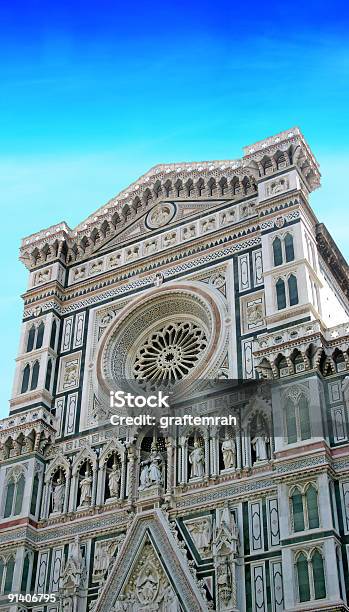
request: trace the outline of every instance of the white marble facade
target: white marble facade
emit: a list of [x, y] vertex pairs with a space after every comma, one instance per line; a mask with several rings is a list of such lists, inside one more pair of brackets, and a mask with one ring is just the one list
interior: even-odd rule
[[[19, 254], [29, 273], [9, 417], [0, 422], [0, 611], [66, 612], [155, 611], [275, 612], [301, 610], [347, 610], [349, 543], [349, 377], [349, 288], [347, 267], [326, 228], [316, 220], [309, 203], [311, 192], [319, 186], [319, 165], [297, 127], [245, 148], [242, 160], [158, 165], [73, 230], [64, 222], [24, 239]], [[181, 429], [111, 427], [109, 395], [122, 378], [148, 386], [156, 379], [173, 387], [182, 410], [201, 416], [217, 411], [236, 415], [236, 426], [185, 427]], [[54, 594], [57, 601], [8, 605], [7, 593]], [[236, 379], [260, 380], [252, 397], [233, 385]]]

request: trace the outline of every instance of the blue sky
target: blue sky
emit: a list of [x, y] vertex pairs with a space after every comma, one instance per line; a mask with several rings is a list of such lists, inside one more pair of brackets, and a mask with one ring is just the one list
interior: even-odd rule
[[235, 158], [242, 155], [242, 146], [296, 125], [300, 126], [321, 165], [323, 188], [312, 195], [312, 204], [319, 219], [325, 222], [345, 255], [349, 256], [347, 175], [349, 166], [348, 127], [349, 71], [348, 11], [344, 2], [262, 2], [237, 3], [225, 0], [193, 2], [158, 3], [84, 2], [14, 2], [0, 7], [0, 162], [2, 241], [2, 288], [0, 300], [0, 323], [2, 346], [0, 357], [0, 416], [7, 416], [23, 305], [19, 296], [26, 289], [27, 273], [17, 257], [21, 237], [63, 220], [73, 227], [155, 163], [175, 161]]

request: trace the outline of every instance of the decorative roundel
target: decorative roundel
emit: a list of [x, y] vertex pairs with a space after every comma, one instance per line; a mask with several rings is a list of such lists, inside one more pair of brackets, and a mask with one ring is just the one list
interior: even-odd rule
[[149, 228], [154, 229], [167, 225], [173, 218], [176, 212], [176, 208], [173, 202], [163, 202], [156, 205], [147, 215], [145, 220], [146, 224]]
[[184, 378], [198, 362], [203, 352], [207, 347], [208, 341], [204, 329], [200, 326], [192, 322], [177, 322], [168, 324], [157, 331], [149, 335], [137, 352], [133, 366], [133, 376], [140, 382], [155, 382], [164, 385], [172, 385]]

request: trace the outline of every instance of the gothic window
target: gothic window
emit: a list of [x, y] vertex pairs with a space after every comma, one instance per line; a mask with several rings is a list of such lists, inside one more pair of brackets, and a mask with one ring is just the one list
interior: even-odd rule
[[307, 399], [304, 395], [301, 395], [299, 399], [298, 406], [297, 405], [298, 411], [298, 431], [301, 440], [309, 439], [311, 436], [310, 418], [309, 409], [309, 403]]
[[312, 556], [311, 562], [313, 575], [314, 587], [314, 595], [315, 599], [321, 599], [326, 597], [325, 577], [324, 570], [323, 558], [320, 552], [316, 549]]
[[45, 388], [48, 390], [50, 390], [51, 383], [52, 369], [52, 361], [50, 358], [48, 361], [46, 374], [45, 383]]
[[56, 336], [57, 332], [57, 325], [56, 320], [53, 320], [51, 331], [50, 340], [50, 347], [53, 349], [55, 349]]
[[297, 281], [296, 277], [292, 274], [291, 274], [288, 279], [288, 284], [289, 302], [290, 306], [292, 306], [298, 304], [299, 299], [298, 298], [298, 292]]
[[39, 363], [40, 362], [36, 361], [35, 362], [32, 369], [31, 383], [30, 388], [32, 390], [37, 388], [39, 373]]
[[30, 568], [30, 555], [31, 554], [27, 553], [24, 560], [23, 567], [21, 583], [21, 591], [22, 593], [26, 593], [29, 589], [28, 581]]
[[41, 322], [37, 330], [36, 343], [35, 348], [37, 349], [41, 348], [43, 343], [44, 329], [44, 324], [45, 323]]
[[22, 472], [20, 475], [14, 475], [10, 477], [5, 488], [5, 501], [4, 518], [7, 518], [11, 516], [15, 516], [21, 513], [24, 494], [25, 482], [25, 478]]
[[24, 494], [25, 483], [25, 479], [23, 474], [22, 473], [16, 483], [14, 501], [13, 513], [15, 516], [20, 514], [21, 513]]
[[30, 365], [28, 364], [24, 367], [22, 378], [21, 393], [25, 393], [28, 389], [29, 384], [30, 372]]
[[308, 561], [306, 556], [303, 552], [298, 556], [296, 564], [297, 571], [298, 593], [299, 602], [310, 601], [310, 584], [308, 568]]
[[10, 557], [7, 561], [5, 568], [3, 580], [3, 591], [4, 595], [11, 593], [12, 589], [13, 577], [14, 573], [15, 561], [13, 557]]
[[326, 587], [325, 578], [323, 557], [321, 553], [318, 549], [316, 549], [310, 553], [301, 552], [297, 557], [296, 563], [298, 590], [298, 596], [299, 602], [311, 601], [326, 598]]
[[318, 497], [317, 491], [314, 485], [310, 484], [307, 488], [305, 493], [306, 511], [307, 521], [309, 529], [315, 529], [319, 527]]
[[282, 247], [280, 238], [276, 237], [273, 242], [273, 249], [274, 265], [277, 266], [282, 264], [283, 262]]
[[26, 352], [28, 352], [32, 351], [34, 347], [34, 343], [35, 339], [36, 331], [35, 325], [32, 325], [30, 328], [28, 335], [27, 341], [27, 345]]
[[297, 487], [292, 494], [291, 499], [292, 508], [293, 530], [296, 532], [300, 531], [304, 531], [305, 527], [304, 517], [303, 498], [301, 491]]
[[307, 399], [302, 393], [296, 398], [289, 397], [286, 402], [285, 407], [286, 434], [288, 445], [299, 441], [308, 439], [311, 437], [311, 433], [309, 409], [309, 404]]
[[39, 485], [39, 476], [37, 472], [36, 473], [33, 480], [33, 485], [31, 502], [30, 507], [30, 512], [34, 517], [36, 513], [36, 511], [37, 500]]
[[276, 288], [277, 306], [278, 310], [280, 310], [286, 308], [286, 298], [285, 285], [284, 280], [280, 278], [276, 283]]
[[309, 484], [306, 488], [302, 489], [299, 487], [295, 487], [292, 492], [290, 500], [291, 500], [291, 510], [293, 531], [298, 532], [306, 530], [315, 529], [319, 527], [318, 498], [317, 490], [313, 484]]
[[289, 233], [285, 236], [284, 240], [285, 254], [286, 262], [288, 262], [293, 261], [295, 257], [294, 253], [294, 249], [293, 236]]

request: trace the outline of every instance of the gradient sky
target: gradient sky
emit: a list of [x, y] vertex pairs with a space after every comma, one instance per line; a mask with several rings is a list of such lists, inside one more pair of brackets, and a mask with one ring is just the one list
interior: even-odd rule
[[18, 259], [19, 242], [22, 237], [65, 219], [72, 228], [153, 165], [162, 162], [236, 158], [242, 156], [242, 147], [295, 125], [300, 126], [320, 164], [323, 176], [322, 189], [313, 194], [311, 202], [319, 219], [325, 222], [344, 254], [349, 255], [347, 186], [349, 166], [348, 135], [349, 66], [348, 11], [346, 2], [282, 2], [182, 1], [173, 3], [153, 2], [56, 2], [20, 2], [13, 0], [0, 6], [0, 160], [2, 243], [2, 287], [0, 301], [1, 352], [0, 357], [0, 416], [7, 416], [18, 343], [22, 308], [20, 295], [26, 288], [27, 272]]

